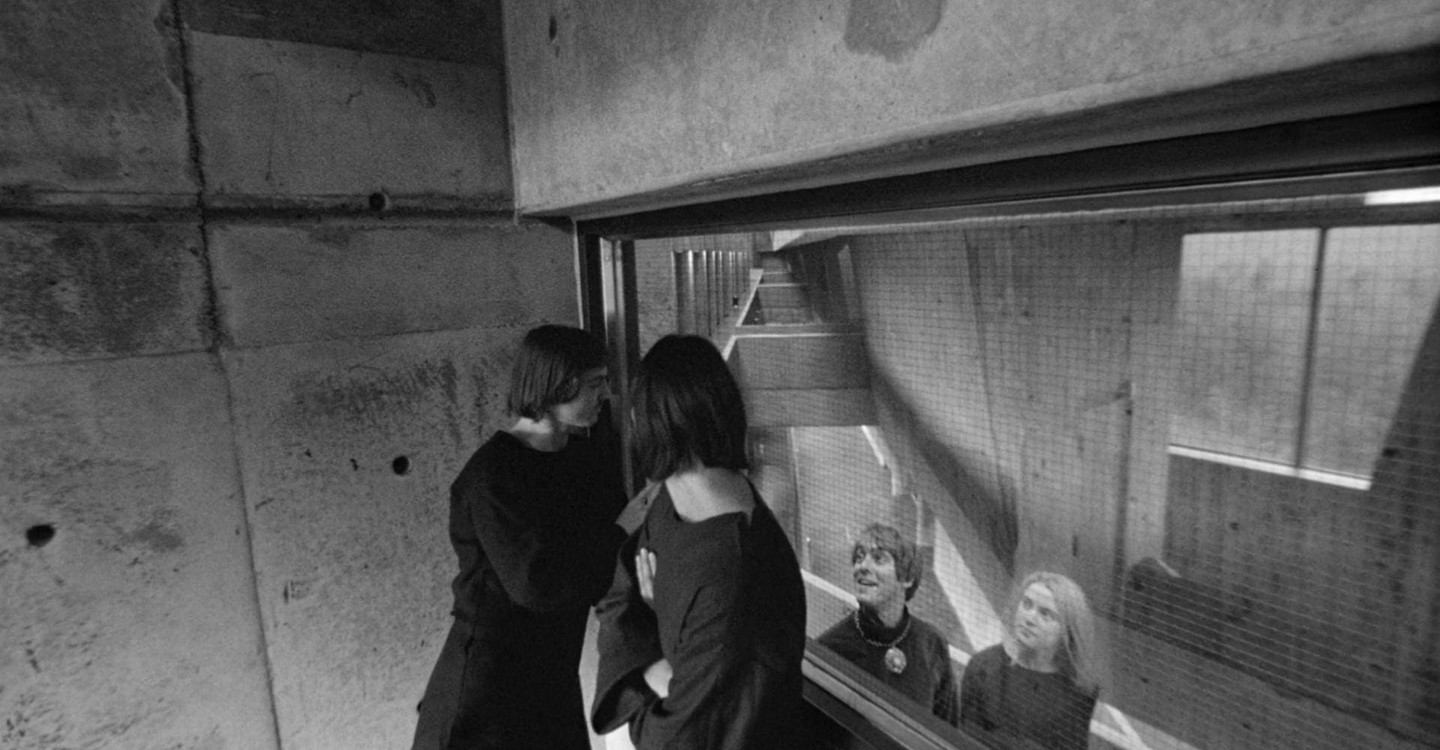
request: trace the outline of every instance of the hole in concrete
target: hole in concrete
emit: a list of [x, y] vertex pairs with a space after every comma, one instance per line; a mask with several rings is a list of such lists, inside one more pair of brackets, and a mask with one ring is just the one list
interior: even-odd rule
[[370, 195], [368, 201], [371, 209], [378, 212], [387, 210], [390, 206], [390, 198], [385, 192], [375, 192]]
[[401, 455], [392, 460], [392, 471], [398, 476], [405, 476], [411, 471], [411, 464], [408, 457]]
[[556, 17], [552, 16], [549, 19], [548, 32], [549, 40], [554, 42], [558, 35], [558, 23]]
[[42, 547], [49, 543], [54, 537], [56, 533], [55, 528], [49, 524], [40, 524], [30, 527], [26, 532], [26, 538], [28, 543], [33, 547]]

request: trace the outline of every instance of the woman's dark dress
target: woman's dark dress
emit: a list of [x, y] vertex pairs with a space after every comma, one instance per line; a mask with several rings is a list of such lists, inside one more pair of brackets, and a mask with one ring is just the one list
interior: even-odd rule
[[1000, 740], [1000, 747], [1055, 750], [1084, 750], [1088, 745], [1091, 715], [1097, 701], [1097, 695], [1084, 693], [1067, 677], [1058, 673], [1043, 673], [1013, 664], [1001, 645], [997, 644], [976, 654], [967, 665], [962, 676], [960, 694], [960, 712], [962, 727]]
[[[598, 732], [605, 733], [629, 722], [631, 738], [638, 750], [760, 750], [796, 747], [792, 733], [800, 715], [805, 621], [804, 589], [794, 551], [774, 516], [759, 497], [751, 514], [729, 513], [691, 524], [678, 518], [668, 491], [659, 492], [644, 523], [621, 550], [612, 587], [598, 605], [600, 657], [592, 724]], [[634, 558], [637, 545], [655, 552], [654, 609], [642, 602], [635, 585]], [[643, 683], [644, 668], [664, 657], [673, 669], [668, 696], [662, 700]]]
[[537, 452], [509, 433], [499, 431], [473, 455], [452, 486], [449, 530], [461, 570], [452, 583], [455, 619], [422, 699], [413, 747], [418, 750], [499, 748], [561, 750], [590, 748], [578, 670], [589, 608], [605, 590], [624, 532], [612, 522], [626, 504], [619, 450], [612, 431], [594, 430], [595, 437], [573, 437], [561, 452]]

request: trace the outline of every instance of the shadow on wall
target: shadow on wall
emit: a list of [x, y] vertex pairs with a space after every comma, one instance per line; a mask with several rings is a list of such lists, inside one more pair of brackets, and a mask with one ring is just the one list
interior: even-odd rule
[[[1013, 576], [1018, 545], [1018, 521], [1015, 490], [1009, 479], [1000, 474], [996, 489], [987, 488], [963, 457], [939, 439], [935, 432], [927, 427], [918, 410], [899, 396], [885, 377], [872, 368], [872, 395], [904, 428], [920, 459], [939, 482], [947, 497], [954, 502], [986, 543], [994, 557], [1003, 564], [1007, 573]], [[1007, 592], [1000, 592], [1001, 600]]]
[[909, 475], [906, 490], [924, 497], [925, 517], [921, 521], [925, 576], [914, 603], [916, 610], [942, 627], [953, 645], [970, 653], [1000, 640], [1000, 617], [1013, 582], [1019, 540], [1014, 491], [1003, 481], [999, 492], [988, 488], [974, 467], [927, 428], [914, 407], [900, 400], [882, 376], [872, 374], [872, 394], [898, 463], [897, 469]]

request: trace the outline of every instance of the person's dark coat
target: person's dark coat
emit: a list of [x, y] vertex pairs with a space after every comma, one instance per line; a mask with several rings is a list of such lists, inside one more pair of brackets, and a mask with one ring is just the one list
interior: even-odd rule
[[[791, 748], [801, 704], [805, 616], [804, 590], [795, 554], [774, 516], [759, 497], [750, 515], [732, 512], [691, 524], [679, 518], [667, 491], [659, 492], [645, 522], [622, 548], [611, 588], [598, 605], [600, 662], [591, 722], [596, 732], [605, 733], [627, 724], [637, 750], [757, 750]], [[653, 609], [640, 598], [635, 582], [634, 556], [638, 546], [656, 553]], [[663, 657], [673, 668], [668, 697], [661, 699], [643, 682], [644, 669]]]
[[419, 750], [503, 748], [508, 749], [589, 750], [578, 670], [589, 608], [605, 590], [624, 532], [612, 522], [626, 503], [618, 442], [611, 431], [598, 428], [594, 437], [573, 437], [562, 451], [551, 453], [534, 450], [508, 432], [498, 432], [473, 455], [451, 487], [449, 530], [461, 570], [452, 583], [455, 620], [422, 699], [413, 748]]

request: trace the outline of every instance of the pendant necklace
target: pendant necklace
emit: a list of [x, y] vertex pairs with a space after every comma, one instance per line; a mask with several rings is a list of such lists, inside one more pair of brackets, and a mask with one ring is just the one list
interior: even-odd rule
[[898, 644], [907, 636], [910, 628], [910, 619], [906, 619], [905, 627], [898, 637], [889, 643], [878, 642], [869, 638], [864, 631], [860, 621], [860, 610], [855, 610], [853, 621], [857, 631], [866, 642], [872, 646], [886, 649], [884, 656], [884, 663], [888, 671], [897, 675], [902, 673], [908, 664], [905, 654], [898, 648]]

